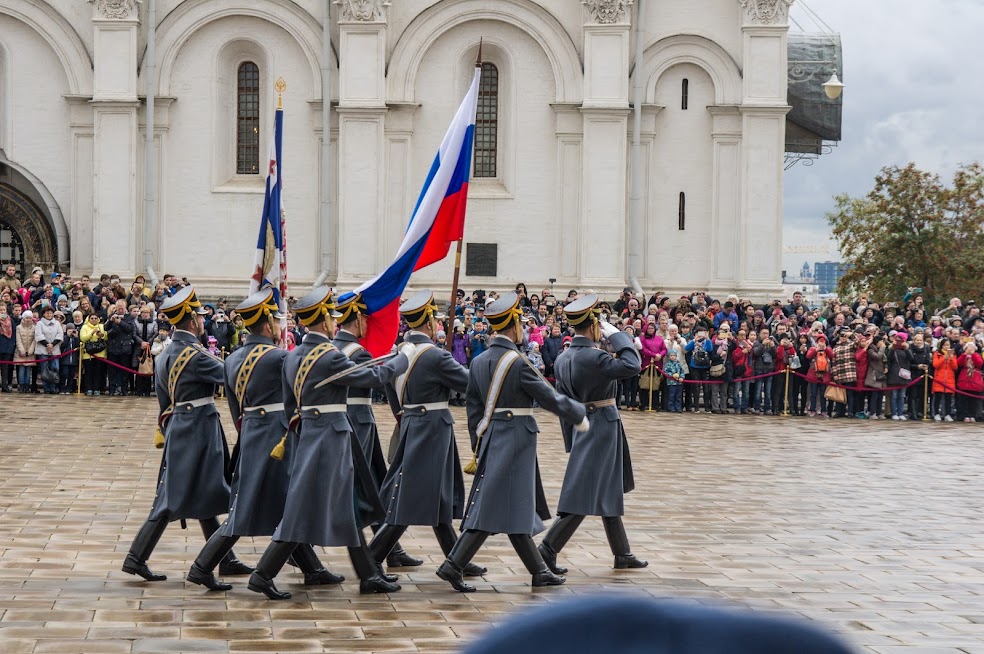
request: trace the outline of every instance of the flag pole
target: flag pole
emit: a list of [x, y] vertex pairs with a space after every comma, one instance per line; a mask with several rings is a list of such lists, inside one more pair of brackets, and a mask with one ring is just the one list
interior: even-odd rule
[[[453, 348], [453, 333], [448, 333], [453, 326], [456, 313], [457, 294], [459, 285], [460, 269], [463, 241], [463, 237], [458, 239], [456, 249], [455, 262], [449, 308], [448, 323], [445, 333], [446, 335], [446, 341], [445, 346], [447, 351], [451, 352]], [[481, 68], [482, 64], [482, 40], [480, 37], [480, 41], [476, 63], [476, 68]]]

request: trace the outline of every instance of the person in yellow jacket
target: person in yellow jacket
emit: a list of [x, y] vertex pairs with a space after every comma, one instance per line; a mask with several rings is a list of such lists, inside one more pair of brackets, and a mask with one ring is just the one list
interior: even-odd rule
[[[83, 369], [83, 384], [86, 396], [98, 396], [104, 387], [106, 375], [106, 368], [105, 364], [106, 354], [107, 333], [97, 314], [91, 314], [83, 325], [80, 333], [81, 349], [81, 357]], [[89, 343], [100, 343], [104, 345], [102, 349], [94, 353], [89, 351], [94, 347]]]

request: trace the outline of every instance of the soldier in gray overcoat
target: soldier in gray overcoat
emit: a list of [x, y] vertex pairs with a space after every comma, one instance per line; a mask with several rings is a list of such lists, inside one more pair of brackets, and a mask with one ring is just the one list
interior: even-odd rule
[[[137, 575], [148, 581], [163, 581], [167, 576], [150, 571], [147, 561], [170, 521], [198, 519], [207, 540], [219, 527], [217, 516], [229, 510], [230, 490], [226, 475], [229, 453], [214, 400], [215, 387], [223, 383], [223, 362], [209, 353], [198, 340], [205, 329], [201, 315], [204, 311], [191, 286], [187, 286], [163, 303], [160, 309], [175, 328], [171, 344], [157, 358], [155, 365], [156, 391], [160, 409], [155, 445], [164, 448], [155, 499], [148, 519], [134, 538], [122, 568], [124, 572]], [[222, 574], [248, 574], [253, 570], [238, 561], [230, 550], [222, 561]]]
[[347, 547], [363, 593], [395, 592], [400, 589], [393, 577], [386, 579], [369, 552], [361, 529], [382, 519], [383, 510], [364, 455], [347, 413], [347, 389], [351, 386], [363, 388], [381, 387], [406, 370], [413, 346], [403, 346], [408, 354], [400, 354], [384, 365], [357, 367], [331, 343], [330, 336], [334, 334], [336, 312], [330, 289], [320, 286], [295, 304], [294, 309], [300, 323], [310, 329], [303, 342], [312, 348], [302, 357], [287, 357], [283, 377], [285, 408], [296, 408], [292, 415], [297, 422], [298, 444], [291, 469], [287, 498], [282, 519], [249, 581], [248, 589], [265, 594], [269, 599], [288, 599], [291, 594], [277, 589], [272, 581], [299, 543], [336, 547]]
[[[379, 493], [386, 509], [384, 521], [369, 546], [377, 562], [384, 560], [410, 525], [431, 526], [446, 556], [458, 540], [451, 521], [461, 518], [464, 502], [464, 481], [454, 433], [454, 420], [449, 409], [450, 392], [464, 393], [468, 384], [468, 371], [453, 359], [450, 353], [434, 345], [439, 320], [446, 317], [439, 312], [432, 290], [422, 290], [404, 302], [400, 309], [410, 328], [404, 340], [417, 347], [408, 372], [398, 377], [394, 385], [387, 388], [392, 406], [399, 407], [400, 432], [398, 449]], [[473, 565], [467, 571], [470, 576], [485, 574], [486, 569]]]
[[477, 458], [476, 474], [462, 524], [463, 534], [436, 574], [461, 592], [472, 592], [476, 588], [464, 581], [464, 569], [490, 534], [505, 533], [531, 575], [533, 587], [563, 584], [565, 579], [549, 571], [531, 537], [545, 529], [542, 520], [549, 518], [540, 478], [536, 450], [538, 428], [532, 409], [534, 402], [582, 431], [589, 428], [584, 405], [556, 392], [516, 348], [523, 340], [522, 315], [517, 294], [510, 292], [486, 308], [485, 315], [496, 335], [488, 350], [472, 361], [466, 399], [469, 431]]
[[[214, 591], [231, 589], [230, 585], [217, 581], [212, 571], [241, 536], [271, 536], [282, 518], [289, 481], [289, 464], [297, 439], [287, 439], [288, 425], [283, 399], [282, 372], [288, 352], [279, 347], [281, 314], [272, 289], [267, 288], [252, 295], [235, 308], [249, 332], [245, 346], [232, 353], [225, 361], [225, 388], [231, 416], [240, 434], [233, 455], [232, 501], [227, 519], [216, 533], [211, 536], [187, 574], [187, 580]], [[303, 572], [305, 585], [338, 584], [345, 579], [326, 570], [309, 544], [301, 544], [294, 550], [293, 558]], [[279, 457], [270, 456], [273, 450], [283, 450]]]
[[[563, 574], [567, 570], [557, 565], [557, 555], [572, 536], [587, 515], [601, 516], [617, 569], [646, 567], [647, 562], [638, 559], [631, 552], [621, 517], [624, 513], [624, 494], [635, 488], [627, 440], [617, 406], [618, 382], [640, 374], [641, 358], [630, 335], [599, 319], [598, 298], [594, 295], [588, 295], [564, 307], [566, 316], [576, 333], [570, 348], [559, 357], [554, 367], [558, 391], [587, 405], [592, 420], [590, 429], [584, 433], [575, 433], [562, 424], [566, 449], [570, 454], [558, 506], [558, 518], [551, 526], [540, 547], [541, 554], [554, 573]], [[614, 356], [596, 346], [604, 335], [614, 352]]]
[[[354, 428], [377, 490], [381, 487], [387, 472], [386, 462], [382, 450], [372, 406], [372, 389], [349, 387], [347, 403], [348, 416]], [[336, 304], [336, 310], [340, 315], [336, 321], [340, 328], [333, 342], [336, 347], [355, 364], [360, 365], [372, 360], [372, 355], [358, 342], [366, 333], [366, 308], [360, 293], [349, 293], [340, 297]], [[422, 565], [423, 561], [408, 554], [397, 542], [386, 558], [387, 567], [413, 567]], [[372, 527], [374, 533], [378, 531], [379, 525], [375, 523]]]

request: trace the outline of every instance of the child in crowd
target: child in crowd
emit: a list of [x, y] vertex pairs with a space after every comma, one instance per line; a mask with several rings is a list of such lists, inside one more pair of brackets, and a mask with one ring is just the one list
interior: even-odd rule
[[667, 361], [664, 366], [664, 373], [666, 378], [668, 393], [668, 402], [667, 407], [669, 412], [674, 413], [682, 413], [682, 397], [684, 372], [681, 364], [677, 359], [677, 351], [671, 348], [667, 353]]
[[61, 350], [64, 355], [60, 361], [59, 371], [60, 375], [60, 394], [65, 395], [71, 394], [77, 388], [76, 377], [79, 361], [79, 351], [80, 344], [79, 331], [74, 323], [69, 323], [66, 328], [64, 338], [61, 344]]
[[531, 342], [528, 358], [532, 366], [542, 373], [544, 372], [545, 366], [542, 355], [540, 353], [540, 349], [539, 344], [535, 342]]

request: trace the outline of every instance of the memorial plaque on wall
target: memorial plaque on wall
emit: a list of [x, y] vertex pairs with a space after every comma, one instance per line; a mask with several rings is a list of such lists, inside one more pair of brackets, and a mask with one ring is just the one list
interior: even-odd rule
[[465, 273], [467, 276], [488, 277], [497, 277], [497, 243], [466, 243], [466, 269]]

